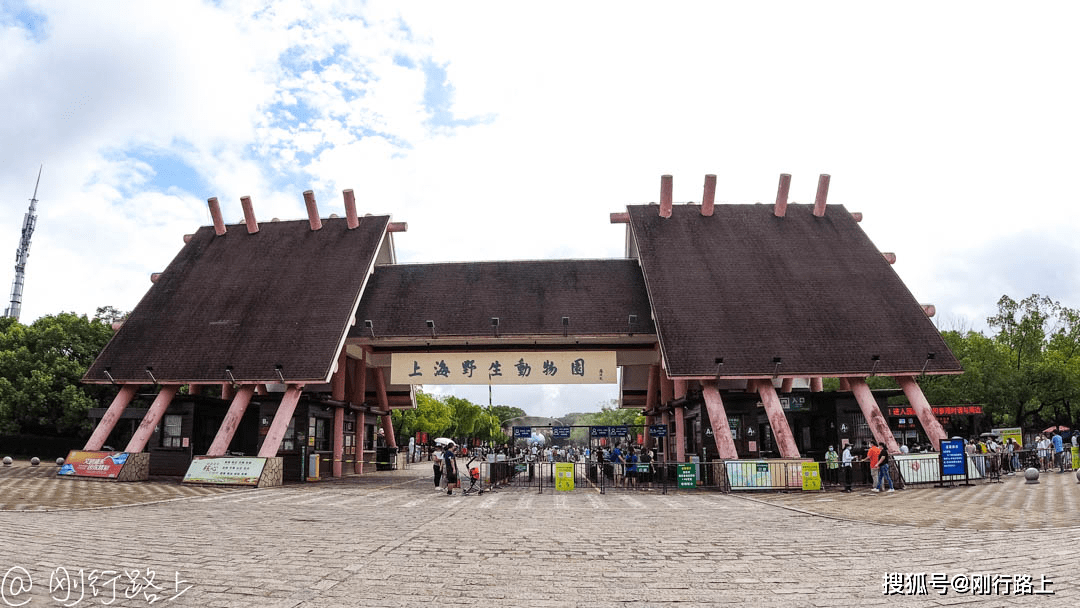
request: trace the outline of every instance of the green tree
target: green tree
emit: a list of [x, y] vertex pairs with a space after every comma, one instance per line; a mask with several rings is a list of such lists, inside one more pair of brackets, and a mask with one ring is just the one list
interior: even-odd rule
[[491, 412], [502, 422], [515, 418], [522, 417], [527, 415], [523, 409], [516, 407], [501, 405], [495, 405], [490, 407]]
[[109, 323], [69, 313], [39, 318], [27, 327], [11, 319], [0, 320], [0, 433], [72, 436], [84, 435], [91, 429], [87, 411], [111, 396], [110, 387], [80, 386], [79, 380], [113, 334]]

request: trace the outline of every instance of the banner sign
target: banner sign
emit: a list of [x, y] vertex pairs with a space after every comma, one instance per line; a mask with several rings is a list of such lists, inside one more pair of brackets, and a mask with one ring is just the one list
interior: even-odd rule
[[559, 426], [555, 427], [552, 427], [552, 434], [553, 438], [569, 438], [571, 435], [571, 427], [567, 426]]
[[692, 489], [697, 487], [696, 480], [695, 464], [677, 464], [677, 487], [681, 489]]
[[391, 353], [391, 383], [415, 385], [518, 384], [617, 384], [616, 355], [613, 351], [538, 352], [526, 352], [407, 353]]
[[657, 424], [653, 425], [650, 425], [649, 428], [650, 435], [654, 437], [666, 437], [668, 434], [668, 429], [667, 425], [661, 424]]
[[513, 426], [513, 438], [523, 438], [527, 439], [531, 437], [531, 427], [527, 426]]
[[966, 460], [963, 440], [941, 440], [940, 445], [941, 450], [940, 454], [942, 465], [942, 474], [947, 476], [950, 475], [964, 475]]
[[785, 397], [780, 397], [779, 400], [784, 411], [807, 411], [810, 409], [805, 396], [787, 396]]
[[574, 488], [574, 463], [561, 463], [555, 463], [556, 483], [556, 491], [572, 491]]
[[628, 427], [624, 426], [613, 426], [609, 428], [609, 437], [628, 437]]
[[[932, 413], [936, 416], [963, 415], [968, 415], [983, 414], [982, 406], [978, 405], [970, 405], [968, 406], [936, 406], [932, 407]], [[916, 416], [915, 410], [910, 407], [888, 407], [889, 415], [893, 417], [905, 416], [904, 417]]]
[[196, 456], [191, 463], [184, 478], [182, 483], [192, 483], [226, 485], [246, 485], [253, 486], [257, 485], [262, 473], [267, 458], [249, 457], [220, 457]]
[[821, 490], [820, 468], [818, 463], [814, 462], [804, 462], [802, 465], [802, 490], [807, 491]]
[[610, 427], [606, 426], [590, 426], [590, 437], [596, 438], [601, 437], [608, 437], [609, 433]]
[[64, 465], [58, 471], [58, 475], [65, 475], [86, 477], [117, 478], [128, 458], [127, 452], [82, 451], [74, 450], [69, 453]]
[[1015, 440], [1017, 444], [1022, 447], [1023, 446], [1022, 433], [1022, 427], [1010, 427], [1008, 428], [995, 428], [991, 429], [991, 432], [998, 436], [1002, 442], [1007, 442], [1010, 438]]

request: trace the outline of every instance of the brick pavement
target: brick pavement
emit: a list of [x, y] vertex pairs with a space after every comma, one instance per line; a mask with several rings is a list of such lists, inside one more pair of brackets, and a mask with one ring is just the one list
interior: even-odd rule
[[[34, 584], [30, 592], [7, 599], [14, 603], [32, 599], [28, 606], [61, 606], [49, 596], [49, 575], [61, 566], [77, 573], [78, 569], [155, 570], [163, 597], [174, 594], [175, 573], [191, 588], [165, 606], [320, 608], [343, 606], [491, 605], [508, 606], [657, 606], [684, 605], [814, 606], [1075, 605], [1080, 598], [1077, 575], [1079, 528], [966, 531], [931, 521], [915, 526], [837, 519], [807, 512], [821, 497], [862, 507], [847, 512], [874, 512], [906, 502], [911, 510], [932, 506], [934, 490], [901, 492], [891, 495], [742, 496], [707, 493], [557, 493], [508, 490], [466, 497], [436, 494], [423, 468], [329, 482], [259, 490], [241, 490], [144, 505], [94, 511], [0, 512], [0, 574], [15, 566], [25, 569]], [[1031, 575], [1038, 589], [1040, 576], [1048, 576], [1056, 595], [949, 595], [883, 596], [883, 574], [920, 573]], [[963, 492], [974, 499], [979, 490], [940, 490], [945, 509], [958, 512], [968, 508]], [[145, 598], [124, 598], [122, 590], [112, 606], [148, 606]], [[105, 605], [108, 596], [86, 597], [78, 606]], [[0, 473], [0, 493], [10, 483]]]

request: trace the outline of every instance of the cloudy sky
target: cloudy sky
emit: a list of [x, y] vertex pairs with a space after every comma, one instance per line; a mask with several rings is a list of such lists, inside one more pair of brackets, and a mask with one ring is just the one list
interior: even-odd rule
[[[718, 203], [772, 202], [779, 173], [792, 173], [792, 202], [812, 202], [818, 173], [832, 174], [829, 201], [865, 213], [862, 227], [879, 248], [899, 255], [895, 268], [919, 300], [937, 304], [939, 326], [983, 328], [999, 297], [1043, 294], [1080, 308], [1080, 241], [1075, 177], [1080, 158], [1078, 5], [1074, 3], [912, 2], [895, 5], [861, 2], [659, 3], [603, 2], [486, 3], [285, 1], [65, 2], [6, 0], [0, 6], [0, 249], [11, 254], [0, 276], [9, 289], [20, 231], [39, 165], [45, 164], [20, 320], [66, 311], [91, 314], [101, 305], [131, 310], [182, 245], [182, 235], [210, 222], [205, 199], [219, 196], [228, 222], [242, 219], [239, 196], [252, 195], [258, 219], [304, 217], [302, 191], [313, 189], [324, 213], [342, 213], [341, 189], [354, 188], [360, 209], [410, 223], [396, 241], [399, 262], [616, 257], [623, 255], [624, 227], [608, 224], [608, 213], [658, 199], [660, 174], [673, 174], [675, 202], [700, 201], [704, 174], [718, 174]], [[520, 393], [496, 386], [494, 399], [543, 415], [585, 410], [615, 396], [614, 389], [551, 386]], [[487, 390], [457, 393], [486, 403]]]

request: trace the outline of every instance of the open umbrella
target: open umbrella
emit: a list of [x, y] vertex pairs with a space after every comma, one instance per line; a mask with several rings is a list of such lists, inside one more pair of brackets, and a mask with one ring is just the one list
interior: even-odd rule
[[444, 446], [448, 444], [454, 443], [452, 439], [447, 438], [443, 437], [438, 437], [434, 441], [437, 446]]
[[1050, 433], [1056, 431], [1067, 431], [1071, 429], [1066, 426], [1053, 426], [1049, 427], [1042, 432], [1046, 433]]

